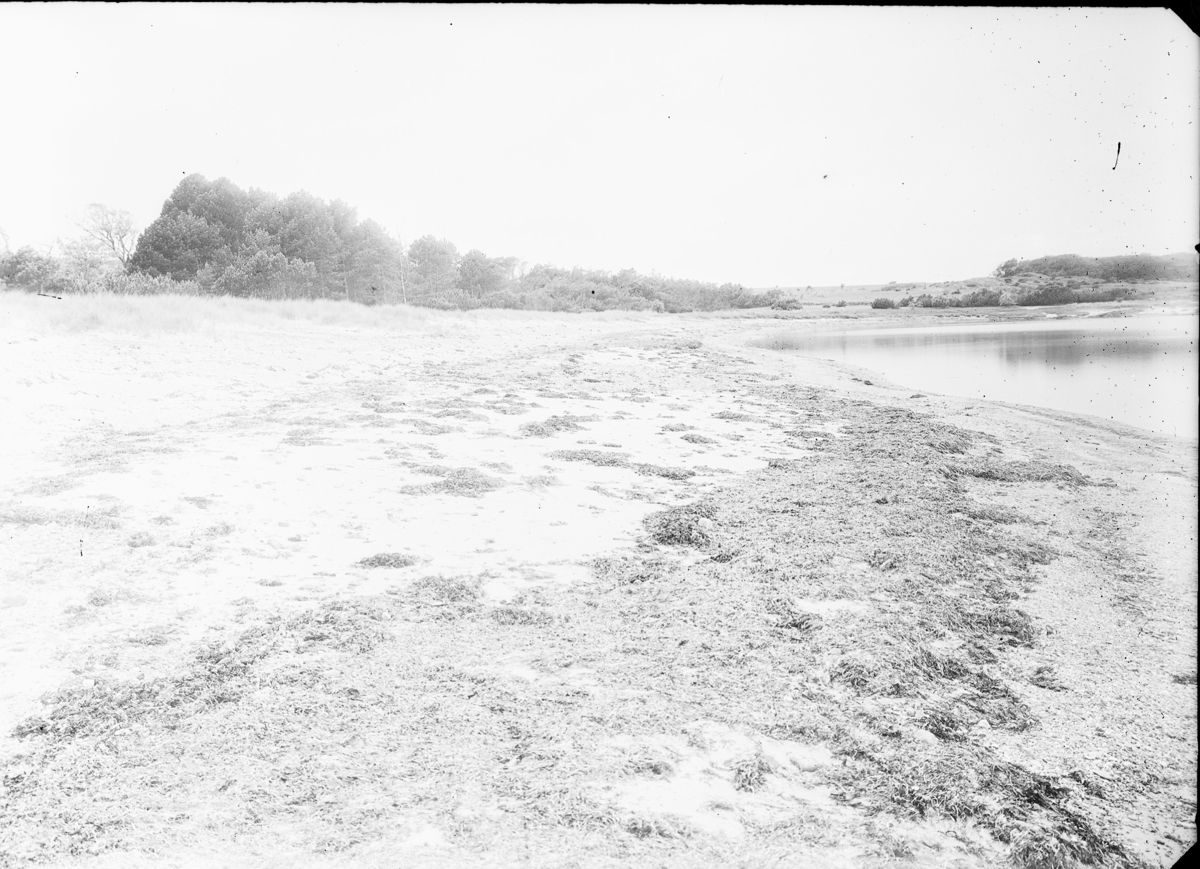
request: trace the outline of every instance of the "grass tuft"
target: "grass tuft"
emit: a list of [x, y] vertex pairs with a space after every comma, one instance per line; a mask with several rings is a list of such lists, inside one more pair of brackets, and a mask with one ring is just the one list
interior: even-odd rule
[[678, 545], [702, 547], [709, 543], [712, 538], [712, 521], [715, 511], [710, 505], [699, 503], [675, 508], [648, 515], [642, 523], [655, 542], [664, 545]]
[[662, 559], [648, 559], [625, 557], [600, 557], [593, 560], [590, 565], [593, 573], [598, 579], [624, 585], [642, 583], [660, 578], [670, 569], [669, 563]]
[[1011, 509], [995, 505], [966, 505], [955, 509], [954, 511], [972, 519], [999, 524], [1010, 524], [1027, 523], [1031, 521], [1026, 515]]
[[677, 481], [686, 480], [695, 476], [695, 472], [689, 469], [642, 463], [633, 466], [637, 474], [644, 476], [657, 476]]
[[623, 467], [627, 465], [628, 453], [618, 453], [587, 449], [553, 451], [547, 455], [552, 458], [564, 461], [583, 462], [603, 467]]
[[961, 679], [971, 675], [971, 669], [960, 661], [952, 657], [939, 655], [926, 648], [922, 647], [914, 658], [913, 665], [928, 677], [938, 679]]
[[636, 837], [642, 839], [657, 837], [668, 839], [688, 839], [694, 835], [694, 831], [690, 825], [680, 819], [665, 815], [656, 816], [639, 816], [629, 819], [624, 826], [625, 830]]
[[968, 725], [952, 706], [943, 706], [928, 711], [917, 721], [918, 725], [940, 739], [962, 741]]
[[1009, 858], [1019, 869], [1074, 869], [1081, 865], [1095, 865], [1102, 862], [1105, 850], [1096, 847], [1097, 843], [1088, 841], [1068, 832], [1035, 827], [1020, 832], [1013, 837]]
[[746, 792], [754, 792], [762, 789], [766, 783], [766, 776], [773, 771], [770, 765], [760, 753], [756, 753], [754, 756], [740, 759], [733, 764], [733, 781], [735, 789]]
[[439, 477], [437, 482], [424, 486], [400, 486], [399, 491], [405, 494], [446, 494], [465, 497], [478, 497], [507, 485], [502, 479], [485, 474], [472, 468], [453, 468], [438, 466], [417, 467], [418, 472]]
[[523, 626], [548, 625], [554, 621], [553, 616], [543, 610], [526, 607], [512, 606], [499, 606], [490, 608], [487, 615], [496, 623], [505, 626]]
[[1029, 682], [1034, 685], [1048, 690], [1057, 691], [1064, 691], [1068, 690], [1066, 685], [1062, 682], [1052, 666], [1044, 665], [1037, 667], [1035, 671], [1030, 678]]
[[949, 436], [947, 437], [939, 437], [928, 442], [928, 446], [940, 453], [945, 454], [964, 454], [969, 450], [971, 443], [966, 437], [958, 436]]
[[1072, 466], [1034, 460], [1022, 462], [1000, 462], [988, 459], [975, 459], [962, 462], [948, 464], [943, 471], [950, 478], [965, 476], [996, 482], [1060, 482], [1078, 486], [1090, 484], [1090, 479]]
[[363, 559], [357, 562], [357, 566], [368, 568], [387, 568], [391, 569], [408, 567], [416, 563], [416, 559], [412, 556], [402, 553], [380, 553]]
[[862, 660], [851, 658], [842, 658], [830, 671], [831, 680], [843, 683], [858, 690], [865, 688], [872, 680], [877, 668]]
[[419, 599], [441, 603], [472, 603], [480, 597], [480, 582], [476, 579], [472, 580], [460, 577], [444, 577], [440, 575], [419, 578], [411, 587], [411, 593]]
[[533, 422], [522, 424], [518, 430], [527, 437], [548, 437], [561, 432], [571, 432], [585, 430], [579, 423], [587, 420], [587, 418], [566, 414], [548, 417], [544, 422]]
[[430, 436], [436, 436], [453, 432], [460, 430], [455, 427], [432, 422], [418, 418], [408, 418], [401, 421], [402, 423], [413, 426], [417, 433]]

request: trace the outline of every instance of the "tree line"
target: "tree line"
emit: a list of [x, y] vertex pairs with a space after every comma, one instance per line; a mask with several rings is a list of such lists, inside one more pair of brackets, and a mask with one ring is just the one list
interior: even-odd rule
[[466, 309], [486, 307], [560, 311], [623, 309], [680, 312], [768, 306], [782, 295], [777, 291], [755, 294], [739, 284], [721, 284], [641, 274], [631, 268], [613, 272], [539, 264], [527, 269], [515, 256], [491, 257], [476, 249], [461, 254], [453, 243], [427, 234], [406, 246], [372, 219], [359, 220], [355, 209], [338, 199], [328, 202], [302, 191], [284, 197], [254, 188], [243, 190], [225, 177], [212, 181], [195, 173], [183, 179], [166, 200], [159, 216], [137, 237], [127, 214], [94, 204], [79, 224], [85, 236], [55, 257], [26, 248], [0, 258], [0, 279], [8, 285], [53, 292], [108, 291], [130, 293], [178, 292], [272, 299], [291, 298], [340, 299], [367, 304], [404, 303], [428, 307]]
[[993, 276], [1000, 278], [1014, 277], [1026, 273], [1034, 273], [1054, 277], [1084, 277], [1100, 282], [1158, 280], [1181, 281], [1197, 281], [1200, 277], [1200, 267], [1194, 254], [1185, 252], [1166, 255], [1141, 254], [1109, 257], [1085, 257], [1072, 254], [1048, 256], [1030, 260], [1009, 259], [994, 269]]

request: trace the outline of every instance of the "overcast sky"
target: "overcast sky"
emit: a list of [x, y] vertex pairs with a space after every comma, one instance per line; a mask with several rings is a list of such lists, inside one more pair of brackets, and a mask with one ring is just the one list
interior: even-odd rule
[[0, 147], [0, 223], [14, 248], [77, 235], [69, 218], [93, 201], [128, 210], [144, 228], [183, 175], [197, 173], [283, 194], [302, 189], [326, 199], [341, 198], [406, 241], [428, 233], [494, 255], [567, 266], [637, 270], [759, 287], [963, 278], [985, 274], [1004, 259], [1062, 253], [1097, 255], [1190, 250], [1200, 235], [1200, 54], [1196, 37], [1171, 13], [1161, 9], [1017, 9], [632, 6], [172, 5], [0, 4], [0, 98], [6, 124]]

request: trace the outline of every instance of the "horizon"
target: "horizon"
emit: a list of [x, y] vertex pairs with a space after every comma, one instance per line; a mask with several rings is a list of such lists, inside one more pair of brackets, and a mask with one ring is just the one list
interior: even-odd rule
[[[459, 248], [567, 268], [637, 271], [754, 288], [929, 283], [986, 276], [1002, 261], [1072, 253], [1087, 257], [1192, 252], [1200, 230], [1197, 39], [1165, 9], [420, 6], [83, 5], [0, 6], [0, 26], [17, 38], [0, 63], [5, 81], [11, 118], [21, 118], [25, 134], [10, 138], [8, 171], [0, 177], [0, 222], [12, 250], [79, 236], [69, 218], [94, 201], [125, 211], [145, 230], [181, 178], [194, 173], [284, 195], [301, 190], [328, 201], [340, 198], [408, 243], [425, 234], [448, 239]], [[218, 42], [224, 49], [220, 66], [194, 62]]]

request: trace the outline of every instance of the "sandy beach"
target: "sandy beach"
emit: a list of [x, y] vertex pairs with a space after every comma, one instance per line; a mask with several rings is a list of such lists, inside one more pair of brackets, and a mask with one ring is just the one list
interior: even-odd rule
[[124, 318], [41, 317], [28, 297], [0, 298], [0, 403], [5, 409], [0, 485], [0, 864], [18, 866], [692, 866], [1061, 865], [1168, 866], [1196, 840], [1196, 444], [1072, 414], [915, 392], [842, 366], [752, 346], [781, 322], [767, 317], [411, 312], [380, 325], [211, 310], [207, 318], [143, 325], [139, 298]]

